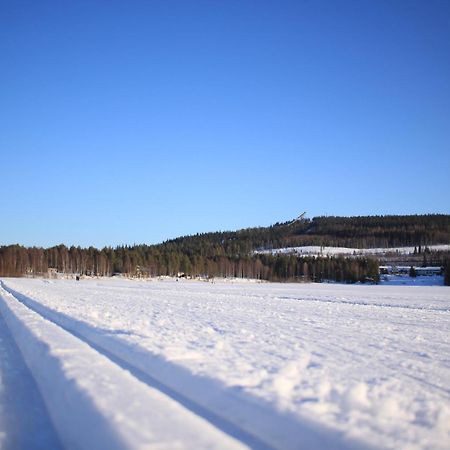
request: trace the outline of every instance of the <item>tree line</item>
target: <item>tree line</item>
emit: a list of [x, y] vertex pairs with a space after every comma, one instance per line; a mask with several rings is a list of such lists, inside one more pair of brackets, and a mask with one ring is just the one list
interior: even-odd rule
[[234, 231], [223, 231], [199, 234], [172, 239], [156, 245], [141, 245], [110, 247], [99, 249], [60, 245], [45, 249], [37, 247], [26, 248], [18, 245], [0, 247], [0, 276], [43, 276], [51, 269], [63, 273], [100, 276], [119, 274], [148, 277], [163, 275], [175, 276], [181, 273], [191, 276], [220, 277], [241, 277], [283, 281], [290, 280], [314, 280], [359, 281], [378, 278], [378, 262], [368, 258], [320, 257], [307, 257], [296, 255], [284, 255], [258, 254], [257, 250], [307, 245], [342, 246], [359, 248], [415, 246], [420, 250], [429, 245], [450, 243], [450, 215], [428, 215], [337, 217], [315, 217], [280, 223], [267, 227], [257, 227]]
[[369, 258], [317, 257], [300, 257], [292, 255], [261, 255], [227, 256], [222, 254], [204, 255], [199, 253], [189, 254], [174, 250], [170, 247], [161, 249], [156, 246], [122, 246], [114, 248], [107, 247], [100, 250], [92, 247], [88, 248], [57, 246], [46, 249], [34, 247], [28, 248], [17, 245], [0, 247], [0, 276], [47, 276], [51, 270], [61, 273], [94, 276], [111, 276], [117, 274], [137, 277], [174, 276], [207, 277], [205, 278], [222, 277], [250, 278], [273, 281], [317, 281], [330, 280], [347, 282], [368, 281], [378, 281], [378, 262]]

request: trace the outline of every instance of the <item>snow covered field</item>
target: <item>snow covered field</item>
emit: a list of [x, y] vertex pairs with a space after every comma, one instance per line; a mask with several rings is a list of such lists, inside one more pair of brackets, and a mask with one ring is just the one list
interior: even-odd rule
[[[438, 286], [377, 286], [324, 284], [208, 283], [183, 280], [147, 281], [109, 279], [81, 280], [4, 279], [0, 294], [0, 449], [32, 448], [196, 448], [365, 449], [449, 449], [450, 440], [450, 288]], [[36, 438], [24, 444], [29, 433]]]
[[444, 286], [444, 275], [434, 275], [411, 277], [408, 275], [381, 275], [380, 280], [380, 285], [401, 286]]
[[[255, 253], [266, 254], [295, 254], [303, 256], [336, 256], [340, 255], [349, 256], [360, 256], [375, 255], [379, 256], [388, 254], [411, 255], [418, 247], [403, 247], [381, 248], [368, 248], [364, 249], [341, 247], [301, 246], [299, 247], [290, 247], [255, 251]], [[444, 244], [426, 246], [431, 251], [450, 251], [450, 245]]]

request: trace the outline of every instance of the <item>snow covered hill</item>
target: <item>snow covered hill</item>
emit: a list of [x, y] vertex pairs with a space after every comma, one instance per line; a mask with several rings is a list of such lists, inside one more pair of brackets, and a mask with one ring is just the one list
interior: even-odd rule
[[[102, 279], [80, 280], [4, 279], [0, 293], [0, 351], [9, 358], [0, 361], [0, 448], [23, 449], [24, 435], [31, 432], [37, 438], [25, 448], [172, 448], [387, 449], [446, 449], [450, 438], [450, 289], [445, 287], [302, 284], [244, 284]], [[33, 407], [34, 416], [23, 397], [15, 402], [10, 393], [20, 391], [20, 385]], [[21, 356], [12, 350], [20, 348]]]
[[[255, 251], [255, 253], [264, 254], [295, 254], [301, 256], [336, 256], [340, 255], [347, 256], [381, 256], [389, 254], [410, 255], [416, 250], [417, 252], [417, 247], [402, 247], [380, 248], [368, 248], [360, 249], [356, 248], [340, 247], [316, 246], [301, 246], [299, 247], [289, 247], [273, 249], [261, 250]], [[431, 251], [450, 251], [450, 245], [443, 244], [439, 245], [432, 245], [425, 247]]]

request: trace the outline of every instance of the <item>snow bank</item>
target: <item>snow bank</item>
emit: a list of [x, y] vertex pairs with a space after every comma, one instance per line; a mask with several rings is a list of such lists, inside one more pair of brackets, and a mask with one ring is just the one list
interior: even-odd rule
[[23, 449], [30, 450], [63, 450], [49, 417], [41, 395], [31, 374], [23, 359], [20, 351], [11, 335], [1, 313], [0, 316], [0, 449], [7, 450], [19, 450]]

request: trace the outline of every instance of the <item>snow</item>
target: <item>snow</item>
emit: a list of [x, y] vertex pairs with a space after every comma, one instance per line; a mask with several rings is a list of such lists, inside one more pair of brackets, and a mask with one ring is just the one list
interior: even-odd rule
[[19, 347], [43, 394], [53, 421], [63, 444], [67, 448], [93, 449], [107, 448], [112, 450], [126, 448], [142, 448], [153, 445], [159, 449], [194, 448], [237, 449], [245, 447], [154, 389], [142, 383], [118, 366], [83, 342], [42, 317], [15, 300], [9, 293], [3, 291], [0, 300], [0, 311], [13, 332]]
[[0, 315], [0, 445], [1, 449], [56, 450], [62, 448], [48, 415], [45, 405], [34, 380], [26, 365], [20, 356], [20, 352], [6, 326], [4, 319]]
[[[0, 309], [36, 380], [62, 443], [69, 435], [88, 446], [94, 437], [112, 448], [137, 448], [147, 444], [187, 448], [239, 447], [324, 449], [329, 448], [446, 449], [450, 438], [450, 289], [442, 286], [378, 286], [323, 284], [226, 283], [218, 281], [214, 284], [185, 280], [143, 281], [120, 279], [62, 280], [4, 279], [5, 286], [11, 293], [1, 292]], [[73, 398], [74, 406], [69, 409], [58, 397]], [[83, 415], [87, 424], [73, 428]], [[109, 434], [94, 423], [109, 425]], [[155, 420], [151, 415], [154, 410], [162, 411]], [[57, 417], [64, 410], [63, 419]]]
[[[333, 256], [342, 255], [353, 256], [376, 255], [396, 254], [407, 255], [412, 254], [417, 247], [410, 247], [374, 248], [369, 248], [363, 249], [342, 247], [320, 246], [302, 246], [298, 247], [290, 247], [274, 249], [259, 250], [254, 253], [265, 254], [298, 254], [302, 256]], [[450, 245], [444, 244], [425, 246], [431, 251], [450, 251]]]
[[392, 275], [380, 275], [380, 282], [382, 285], [413, 286], [444, 286], [444, 275], [437, 275], [421, 276], [411, 277], [408, 275]]

